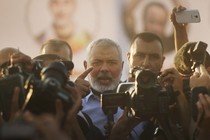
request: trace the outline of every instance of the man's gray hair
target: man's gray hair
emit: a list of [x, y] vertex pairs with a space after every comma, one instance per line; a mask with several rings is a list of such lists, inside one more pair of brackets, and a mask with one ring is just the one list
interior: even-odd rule
[[102, 39], [98, 39], [91, 42], [87, 47], [87, 51], [86, 55], [87, 53], [86, 59], [88, 62], [92, 49], [95, 47], [102, 47], [109, 46], [116, 47], [117, 51], [118, 51], [120, 60], [122, 61], [122, 52], [121, 48], [117, 43], [110, 39], [106, 38], [100, 38]]

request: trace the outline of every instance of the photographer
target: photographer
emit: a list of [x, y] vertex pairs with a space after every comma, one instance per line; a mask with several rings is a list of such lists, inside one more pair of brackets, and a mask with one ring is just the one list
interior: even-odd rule
[[[144, 69], [149, 69], [153, 72], [157, 74], [160, 73], [161, 68], [164, 61], [162, 42], [158, 36], [152, 33], [146, 32], [144, 32], [136, 35], [130, 49], [130, 51], [127, 56], [128, 56], [128, 61], [130, 69], [134, 67], [139, 66]], [[177, 106], [179, 109], [179, 118], [184, 130], [188, 132], [189, 121], [188, 117], [189, 113], [188, 114], [189, 108], [187, 102], [182, 90], [183, 85], [182, 84], [182, 78], [174, 68], [170, 68], [170, 69], [163, 70], [161, 74], [160, 75], [160, 82], [163, 87], [168, 86], [172, 86], [174, 92], [180, 93], [177, 96], [176, 102]], [[153, 138], [158, 135], [153, 133], [155, 133], [155, 129], [158, 130], [163, 129], [163, 132], [168, 130], [167, 134], [168, 133], [178, 132], [174, 134], [170, 134], [174, 136], [164, 136], [162, 137], [167, 137], [168, 139], [181, 138], [183, 139], [183, 133], [180, 134], [180, 133], [176, 127], [175, 128], [175, 124], [172, 120], [171, 116], [174, 116], [172, 115], [168, 116], [167, 120], [164, 120], [159, 118], [153, 119], [155, 118], [151, 117], [150, 121], [144, 121], [142, 122], [133, 129], [137, 133], [141, 132], [140, 133], [139, 138], [142, 139], [153, 139]], [[123, 134], [129, 134], [124, 132], [128, 132], [130, 128], [125, 129], [123, 130], [120, 123], [124, 123], [129, 122], [130, 118], [125, 115], [124, 115], [116, 124], [113, 128], [112, 137], [117, 136], [127, 137]], [[156, 119], [158, 120], [161, 127], [155, 128], [157, 127], [156, 123], [154, 123]], [[130, 76], [127, 81], [134, 81], [134, 78], [130, 75]], [[170, 129], [166, 127], [167, 123], [171, 123]], [[119, 121], [121, 120], [128, 120], [126, 121]], [[114, 132], [118, 132], [117, 134]], [[141, 116], [140, 119], [141, 121]], [[169, 122], [166, 121], [171, 121]]]
[[73, 55], [73, 53], [70, 45], [65, 41], [57, 39], [53, 39], [46, 41], [42, 46], [40, 52], [42, 55], [47, 54], [53, 54], [57, 55], [63, 59], [66, 60], [72, 61]]
[[[35, 61], [41, 61], [43, 67], [48, 65], [53, 62], [57, 62], [61, 61], [64, 62], [67, 67], [71, 67], [72, 63], [73, 53], [70, 45], [65, 41], [57, 39], [53, 39], [46, 41], [42, 46], [40, 51], [40, 55], [32, 59]], [[69, 79], [71, 75], [73, 70], [68, 70], [69, 77]]]
[[[55, 105], [48, 105], [52, 103], [48, 103], [45, 99], [43, 91], [44, 90], [48, 93], [50, 99], [51, 98], [52, 98], [51, 94], [55, 94], [56, 90], [52, 91], [52, 89], [48, 89], [51, 87], [49, 87], [46, 89], [43, 89], [41, 85], [47, 82], [49, 83], [46, 79], [47, 77], [52, 79], [53, 80], [50, 76], [50, 75], [47, 76], [46, 74], [50, 74], [50, 69], [49, 69], [51, 66], [51, 72], [54, 72], [54, 75], [57, 76], [61, 75], [61, 73], [58, 74], [59, 70], [55, 73], [58, 68], [57, 69], [54, 64], [53, 68], [51, 63], [48, 67], [49, 68], [44, 68], [46, 72], [44, 74], [42, 70], [42, 76], [46, 76], [45, 78], [40, 81], [39, 80], [39, 79], [32, 79], [32, 83], [34, 80], [38, 82], [39, 81], [39, 87], [38, 85], [36, 89], [36, 84], [32, 84], [33, 86], [33, 91], [32, 95], [38, 94], [42, 95], [38, 92], [41, 92], [43, 95], [43, 100], [39, 101], [40, 100], [34, 100], [35, 98], [32, 99], [34, 103], [39, 104], [41, 104], [39, 106], [41, 110], [47, 106], [54, 106], [55, 112], [53, 119], [55, 116], [58, 123], [59, 128], [58, 126], [59, 131], [64, 131], [70, 138], [82, 140], [84, 138], [81, 131], [76, 119], [78, 111], [81, 105], [81, 101], [80, 92], [77, 88], [78, 87], [63, 87], [65, 88], [65, 92], [69, 92], [66, 94], [70, 94], [72, 101], [73, 105], [69, 108], [69, 111], [67, 110], [65, 105], [62, 100], [57, 98], [53, 104]], [[33, 75], [33, 71], [34, 65], [32, 62], [30, 57], [22, 53], [14, 53], [16, 54], [12, 54], [10, 58], [11, 66], [15, 66], [17, 65], [22, 67], [20, 68], [24, 68], [23, 71], [31, 73], [31, 75]], [[13, 107], [13, 98], [12, 101], [11, 106], [12, 106], [10, 119], [11, 118], [13, 118], [14, 114], [17, 114], [14, 112], [19, 112], [20, 108], [23, 112], [29, 108], [26, 108], [25, 103], [22, 109], [19, 105], [20, 101], [18, 100], [19, 96], [15, 96], [16, 98], [16, 103]], [[43, 133], [49, 134], [48, 133], [45, 128], [41, 128], [39, 131], [43, 130]], [[59, 67], [60, 69], [64, 69], [65, 66], [63, 66], [59, 62]], [[30, 101], [23, 101], [26, 103], [33, 104], [30, 98]], [[42, 106], [40, 106], [44, 101], [46, 106]], [[18, 116], [23, 116], [22, 112], [18, 113], [21, 114]], [[39, 115], [35, 113], [37, 116], [42, 116], [42, 114], [39, 114]], [[61, 80], [58, 77], [53, 77], [59, 79], [56, 80]], [[49, 117], [43, 117], [49, 119], [51, 118]], [[51, 90], [52, 93], [47, 92]], [[12, 124], [11, 129], [14, 128]], [[44, 112], [44, 114], [47, 113], [48, 115], [48, 112]], [[14, 108], [18, 111], [13, 111], [15, 110], [13, 108]], [[34, 127], [37, 128], [36, 124]], [[24, 124], [20, 124], [24, 126], [25, 128]], [[59, 133], [54, 133], [55, 135]], [[56, 139], [56, 136], [53, 137]], [[33, 105], [30, 108], [33, 107], [34, 108]], [[34, 113], [34, 109], [32, 113]], [[33, 118], [37, 118], [39, 117], [35, 117]], [[63, 92], [63, 89], [62, 91], [59, 92]], [[59, 129], [62, 128], [62, 130]], [[64, 72], [63, 70], [61, 71]], [[62, 78], [64, 77], [59, 77]], [[34, 119], [37, 120], [39, 119]]]
[[[53, 39], [46, 41], [42, 46], [42, 47], [40, 51], [40, 55], [34, 58], [33, 60], [38, 61], [42, 60], [43, 66], [46, 66], [53, 62], [59, 61], [63, 61], [67, 66], [67, 67], [71, 66], [71, 62], [73, 58], [73, 53], [70, 45], [65, 41], [57, 39]], [[80, 92], [82, 95], [83, 98], [89, 91], [90, 83], [84, 80], [87, 75], [93, 69], [91, 68], [81, 73], [83, 74], [79, 75], [75, 81], [75, 85], [80, 89]], [[69, 74], [69, 78], [72, 78], [70, 77], [74, 72], [74, 70], [71, 70], [67, 73]], [[76, 74], [77, 76], [77, 73]]]

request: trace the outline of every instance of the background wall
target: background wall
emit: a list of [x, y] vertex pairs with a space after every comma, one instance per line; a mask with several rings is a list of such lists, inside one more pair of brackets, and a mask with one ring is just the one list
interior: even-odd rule
[[[39, 54], [39, 50], [41, 45], [35, 41], [34, 36], [40, 31], [45, 28], [48, 28], [49, 24], [52, 20], [50, 17], [49, 10], [47, 7], [47, 0], [0, 0], [0, 49], [6, 47], [10, 47], [19, 48], [23, 52], [27, 54], [33, 58]], [[129, 49], [129, 41], [126, 35], [123, 27], [121, 18], [122, 10], [123, 5], [126, 3], [126, 0], [78, 0], [78, 5], [77, 10], [80, 11], [75, 18], [78, 24], [77, 25], [86, 29], [93, 34], [93, 39], [104, 37], [110, 38], [116, 41], [122, 46], [125, 63], [125, 67], [122, 79], [126, 79], [128, 69], [126, 64], [127, 62], [126, 58], [126, 54]], [[197, 9], [200, 11], [201, 19], [201, 23], [191, 24], [190, 23], [189, 38], [190, 41], [196, 41], [201, 40], [205, 42], [210, 43], [210, 0], [179, 0], [184, 6], [190, 9]], [[75, 64], [80, 65], [78, 68], [83, 70], [82, 64], [82, 60], [85, 59], [85, 46], [82, 51], [76, 54], [74, 60], [73, 60]], [[172, 55], [170, 55], [168, 60], [163, 67], [169, 67], [172, 63]], [[168, 5], [171, 10], [172, 6], [168, 0], [160, 0]], [[172, 29], [170, 26], [167, 30], [169, 33]], [[141, 23], [138, 24], [141, 26]]]

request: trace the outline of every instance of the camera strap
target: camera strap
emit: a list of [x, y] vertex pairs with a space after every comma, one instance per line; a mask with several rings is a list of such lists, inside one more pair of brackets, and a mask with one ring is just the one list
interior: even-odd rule
[[80, 112], [79, 110], [78, 115], [82, 117], [88, 126], [89, 126], [93, 123], [92, 122], [88, 115], [85, 113], [81, 111]]
[[79, 118], [80, 117], [78, 122], [79, 122], [81, 128], [87, 140], [105, 140], [105, 138], [101, 132], [93, 123], [90, 117], [85, 113], [81, 111], [78, 114]]
[[28, 93], [27, 92], [26, 98], [21, 110], [24, 111], [29, 101], [30, 100], [33, 93], [33, 87], [31, 85]]

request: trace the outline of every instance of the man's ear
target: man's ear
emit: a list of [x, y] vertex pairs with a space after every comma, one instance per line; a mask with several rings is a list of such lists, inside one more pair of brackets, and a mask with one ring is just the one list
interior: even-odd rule
[[122, 61], [122, 70], [124, 66], [124, 61]]
[[162, 67], [165, 59], [165, 56], [163, 56], [162, 63]]
[[129, 51], [127, 54], [127, 60], [129, 67], [130, 65], [130, 57], [131, 55]]
[[130, 61], [130, 52], [128, 52], [127, 55], [127, 60]]
[[87, 68], [87, 61], [83, 61], [83, 64], [86, 71]]

